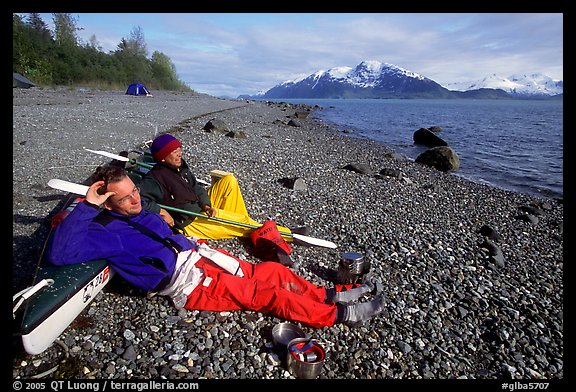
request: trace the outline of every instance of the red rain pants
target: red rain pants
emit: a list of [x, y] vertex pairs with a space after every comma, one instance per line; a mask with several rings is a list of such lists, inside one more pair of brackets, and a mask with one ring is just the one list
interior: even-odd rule
[[244, 310], [268, 313], [285, 320], [296, 321], [308, 326], [318, 328], [334, 325], [336, 317], [336, 305], [323, 303], [326, 297], [326, 289], [322, 286], [317, 286], [307, 281], [282, 264], [268, 261], [255, 264], [239, 260], [244, 277], [233, 276], [220, 268], [208, 259], [204, 257], [195, 264], [204, 271], [205, 277], [203, 283], [196, 287], [188, 297], [185, 308], [191, 310], [225, 311]]

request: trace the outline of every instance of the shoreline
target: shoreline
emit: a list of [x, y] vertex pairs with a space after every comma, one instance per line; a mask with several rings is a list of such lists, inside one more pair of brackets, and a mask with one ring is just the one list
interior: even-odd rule
[[[334, 127], [312, 118], [296, 119], [300, 127], [286, 125], [298, 108], [290, 104], [221, 99], [197, 94], [155, 93], [152, 98], [126, 96], [121, 92], [13, 89], [13, 273], [13, 293], [27, 284], [19, 275], [31, 275], [48, 232], [49, 220], [64, 195], [45, 186], [51, 177], [81, 183], [97, 165], [107, 162], [100, 156], [83, 151], [83, 147], [117, 153], [125, 149], [138, 148], [156, 132], [169, 131], [182, 141], [185, 157], [199, 178], [207, 180], [210, 169], [230, 170], [238, 179], [250, 216], [260, 222], [270, 217], [283, 226], [310, 226], [310, 235], [338, 243], [338, 250], [293, 246], [294, 271], [315, 283], [330, 285], [342, 251], [359, 251], [371, 262], [373, 274], [381, 280], [388, 303], [384, 314], [355, 329], [339, 325], [318, 330], [303, 328], [323, 344], [328, 354], [319, 378], [384, 379], [468, 378], [473, 379], [563, 379], [563, 203], [493, 188], [410, 162], [391, 158], [393, 151], [380, 143], [346, 137]], [[82, 315], [83, 325], [70, 326], [60, 337], [79, 366], [64, 378], [227, 378], [278, 379], [293, 378], [275, 359], [269, 332], [281, 320], [254, 312], [177, 312], [165, 298], [146, 299], [138, 291], [115, 286], [101, 293]], [[56, 360], [56, 347], [36, 356], [13, 358], [13, 378], [27, 378]], [[504, 268], [493, 262], [478, 231], [484, 224], [495, 228], [504, 239], [497, 243], [505, 258]], [[246, 132], [246, 139], [208, 133], [201, 129], [213, 117], [225, 122], [230, 130]], [[256, 262], [238, 238], [211, 242], [235, 255]], [[518, 219], [524, 205], [542, 206], [537, 224]], [[302, 177], [307, 189], [295, 191], [280, 185], [278, 179]], [[350, 164], [362, 164], [371, 171], [367, 175], [342, 168]], [[400, 170], [402, 178], [379, 175], [382, 169]]]

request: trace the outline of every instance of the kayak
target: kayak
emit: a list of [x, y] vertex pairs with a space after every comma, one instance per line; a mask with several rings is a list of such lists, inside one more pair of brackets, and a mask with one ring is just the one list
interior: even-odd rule
[[[33, 285], [21, 291], [13, 296], [13, 316], [20, 321], [20, 334], [24, 350], [29, 354], [34, 355], [40, 354], [51, 346], [65, 330], [95, 298], [110, 281], [114, 277], [114, 272], [109, 266], [106, 260], [101, 259], [83, 263], [63, 266], [53, 266], [42, 260], [33, 281]], [[51, 223], [52, 229], [58, 225], [83, 198], [75, 196], [69, 196], [69, 203], [53, 217]], [[135, 165], [125, 165], [133, 181], [139, 181], [149, 169], [145, 166]], [[153, 162], [152, 158], [148, 153], [140, 152], [132, 152], [139, 155], [138, 162]], [[48, 241], [53, 230], [51, 230], [46, 240]]]

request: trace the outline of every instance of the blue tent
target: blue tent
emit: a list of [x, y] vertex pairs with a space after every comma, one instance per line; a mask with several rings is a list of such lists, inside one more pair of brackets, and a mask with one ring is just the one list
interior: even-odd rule
[[126, 94], [138, 96], [143, 96], [141, 95], [147, 96], [151, 96], [151, 95], [147, 88], [142, 84], [138, 83], [133, 83], [135, 84], [130, 84], [127, 89]]

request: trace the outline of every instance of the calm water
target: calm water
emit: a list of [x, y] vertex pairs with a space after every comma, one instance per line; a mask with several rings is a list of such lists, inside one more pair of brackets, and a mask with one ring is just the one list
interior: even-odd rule
[[382, 100], [351, 99], [347, 100], [307, 99], [303, 100], [283, 100], [293, 103], [319, 104], [323, 109], [316, 112], [315, 116], [342, 129], [354, 130], [350, 137], [371, 139], [380, 142], [414, 159], [427, 148], [413, 144], [413, 134], [417, 129], [438, 126], [443, 129], [438, 135], [454, 149], [460, 158], [460, 169], [456, 174], [471, 180], [520, 193], [549, 197], [563, 197], [563, 101], [517, 100]]

